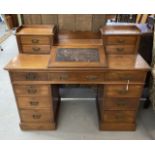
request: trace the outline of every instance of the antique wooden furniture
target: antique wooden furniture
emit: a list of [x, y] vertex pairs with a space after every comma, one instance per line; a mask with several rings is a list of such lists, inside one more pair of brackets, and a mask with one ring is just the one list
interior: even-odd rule
[[[50, 54], [20, 54], [13, 58], [5, 68], [9, 71], [10, 76], [16, 99], [21, 121], [20, 124], [21, 129], [26, 130], [52, 130], [56, 128], [57, 121], [57, 117], [60, 101], [59, 89], [62, 84], [84, 84], [95, 85], [97, 88], [97, 93], [96, 100], [99, 117], [99, 126], [100, 130], [123, 130], [123, 131], [136, 129], [136, 115], [138, 110], [139, 100], [142, 92], [146, 74], [149, 69], [148, 65], [142, 57], [136, 51], [140, 35], [140, 31], [136, 30], [136, 36], [134, 27], [133, 31], [134, 35], [130, 36], [131, 30], [130, 26], [129, 29], [121, 27], [125, 35], [123, 35], [107, 36], [105, 31], [102, 37], [96, 33], [96, 35], [86, 32], [81, 35], [74, 33], [59, 34], [57, 43], [52, 48]], [[113, 51], [118, 48], [123, 48], [123, 51], [109, 53], [105, 47], [105, 46], [112, 46]], [[134, 46], [131, 51], [126, 53], [126, 49]], [[122, 39], [124, 40], [118, 45], [117, 40]], [[115, 34], [115, 27], [114, 32]]]
[[24, 26], [20, 26], [17, 30], [16, 35], [19, 51], [20, 53], [37, 54], [46, 54], [50, 53], [50, 50], [53, 44], [55, 37], [54, 35], [56, 30], [54, 25], [48, 26], [50, 25], [43, 25], [45, 26], [40, 25], [28, 26], [30, 25], [26, 25]]

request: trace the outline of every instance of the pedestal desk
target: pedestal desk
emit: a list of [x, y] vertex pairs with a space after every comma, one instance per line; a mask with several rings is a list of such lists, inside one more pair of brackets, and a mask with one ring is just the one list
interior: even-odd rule
[[116, 27], [106, 26], [100, 29], [100, 33], [95, 34], [88, 32], [61, 33], [55, 34], [57, 39], [51, 46], [50, 44], [51, 49], [45, 52], [44, 47], [48, 50], [47, 45], [41, 45], [47, 43], [47, 36], [42, 36], [40, 40], [38, 34], [37, 27], [33, 27], [31, 34], [21, 41], [19, 38], [24, 38], [22, 35], [28, 32], [26, 28], [24, 32], [24, 27], [17, 30], [18, 46], [22, 49], [21, 43], [23, 46], [23, 50], [20, 50], [21, 53], [11, 60], [7, 66], [5, 67], [9, 72], [13, 88], [15, 95], [20, 118], [20, 127], [24, 130], [56, 130], [58, 113], [61, 100], [60, 98], [59, 91], [61, 84], [77, 84], [94, 85], [97, 89], [96, 103], [99, 117], [99, 130], [124, 130], [136, 130], [136, 116], [143, 87], [147, 71], [150, 69], [148, 65], [143, 58], [139, 55], [137, 50], [139, 45], [139, 41], [141, 33], [139, 29], [135, 26], [114, 26]]

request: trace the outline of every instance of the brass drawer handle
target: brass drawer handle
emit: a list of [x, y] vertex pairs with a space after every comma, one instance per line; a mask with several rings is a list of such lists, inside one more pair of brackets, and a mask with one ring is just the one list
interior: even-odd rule
[[37, 101], [31, 101], [29, 102], [31, 106], [36, 106], [40, 103]]
[[41, 118], [41, 114], [34, 114], [32, 115], [33, 119], [40, 119]]
[[124, 48], [117, 48], [115, 49], [119, 52], [123, 52], [124, 50]]
[[60, 75], [59, 79], [62, 80], [67, 80], [68, 79], [68, 75]]
[[25, 77], [27, 81], [28, 80], [35, 80], [36, 78], [36, 74], [34, 73], [27, 73]]
[[40, 51], [41, 50], [38, 46], [38, 49], [37, 47], [33, 47], [32, 50], [36, 52]]
[[119, 106], [125, 106], [126, 104], [126, 102], [122, 101], [120, 101], [115, 103]]
[[118, 94], [119, 93], [123, 95], [127, 93], [129, 89], [130, 80], [128, 80], [126, 85], [125, 89], [121, 90], [118, 90]]
[[125, 40], [121, 39], [120, 39], [116, 42], [121, 43], [125, 43]]
[[115, 116], [116, 119], [120, 120], [124, 120], [124, 115], [121, 113], [116, 113]]
[[32, 43], [39, 43], [39, 40], [37, 39], [32, 39]]
[[33, 88], [33, 86], [30, 86], [27, 90], [27, 91], [29, 94], [33, 94], [37, 93], [37, 89]]
[[96, 76], [87, 76], [86, 79], [89, 80], [97, 80], [99, 78]]

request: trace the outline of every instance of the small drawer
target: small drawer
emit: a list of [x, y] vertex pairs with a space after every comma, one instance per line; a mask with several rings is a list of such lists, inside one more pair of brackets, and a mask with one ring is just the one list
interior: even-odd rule
[[118, 36], [107, 36], [103, 37], [104, 42], [106, 45], [121, 44], [130, 44], [135, 45], [137, 41], [137, 36], [120, 36], [116, 35]]
[[118, 81], [122, 82], [123, 81], [127, 81], [129, 80], [131, 82], [141, 82], [143, 83], [145, 79], [146, 75], [146, 72], [142, 71], [144, 72], [140, 71], [134, 71], [136, 72], [132, 71], [110, 71], [106, 73], [105, 76], [105, 80], [108, 81]]
[[26, 122], [47, 122], [54, 121], [53, 118], [52, 112], [49, 110], [39, 109], [41, 110], [20, 110], [21, 121]]
[[23, 53], [36, 54], [49, 54], [50, 52], [50, 45], [23, 45], [22, 48]]
[[102, 120], [102, 121], [106, 122], [110, 122], [108, 123], [113, 122], [128, 122], [133, 123], [135, 121], [136, 115], [136, 111], [116, 111], [118, 110], [112, 111], [112, 110], [110, 111], [104, 111], [104, 113], [102, 117], [103, 117]]
[[48, 85], [14, 85], [14, 89], [17, 96], [49, 96], [50, 94], [50, 86]]
[[103, 104], [104, 111], [105, 110], [136, 110], [139, 104], [139, 98], [105, 98]]
[[49, 73], [49, 80], [51, 80], [57, 82], [65, 81], [65, 82], [69, 81], [67, 82], [78, 82], [76, 81], [85, 82], [94, 82], [103, 81], [104, 79], [104, 72], [51, 72], [53, 73]]
[[21, 43], [26, 45], [29, 44], [33, 44], [34, 45], [39, 44], [50, 45], [51, 43], [50, 37], [48, 36], [22, 36], [20, 37]]
[[46, 96], [47, 97], [38, 97], [40, 96], [34, 97], [27, 97], [29, 96], [25, 97], [23, 96], [21, 97], [17, 97], [18, 104], [19, 108], [25, 108], [23, 109], [30, 108], [32, 109], [35, 108], [33, 109], [38, 108], [48, 108], [52, 107], [50, 100], [50, 98]]
[[11, 72], [11, 77], [13, 81], [44, 81], [48, 80], [48, 74], [43, 72], [13, 72], [12, 74]]
[[115, 84], [117, 85], [105, 85], [104, 93], [106, 97], [133, 97], [137, 98], [141, 96], [142, 91], [143, 87], [143, 85], [128, 85], [128, 89], [127, 90], [127, 85], [119, 85]]
[[136, 53], [136, 46], [134, 45], [110, 45], [106, 46], [106, 53], [109, 54], [132, 54]]

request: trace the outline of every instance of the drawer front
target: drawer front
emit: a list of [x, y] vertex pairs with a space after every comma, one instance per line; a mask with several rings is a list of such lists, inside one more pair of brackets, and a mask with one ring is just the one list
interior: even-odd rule
[[137, 72], [131, 71], [110, 71], [106, 73], [105, 76], [105, 80], [108, 81], [127, 81], [129, 80], [131, 82], [141, 82], [143, 83], [145, 79], [146, 75], [146, 72], [136, 71]]
[[104, 110], [136, 110], [139, 104], [139, 98], [106, 98], [103, 103]]
[[45, 110], [41, 109], [39, 110], [22, 110], [20, 111], [21, 121], [26, 122], [46, 122], [53, 121], [53, 119], [52, 112], [49, 110]]
[[44, 81], [48, 80], [48, 74], [43, 72], [13, 72], [12, 74], [11, 72], [11, 77], [13, 81]]
[[141, 96], [142, 91], [143, 87], [142, 85], [128, 85], [128, 91], [127, 89], [127, 85], [106, 85], [105, 88], [104, 92], [106, 97], [133, 97], [137, 98]]
[[23, 45], [22, 48], [23, 53], [27, 53], [32, 54], [30, 53], [35, 54], [46, 54], [50, 53], [50, 45]]
[[130, 44], [135, 45], [137, 40], [137, 36], [107, 36], [103, 38], [106, 45], [119, 44]]
[[50, 94], [50, 86], [46, 85], [15, 85], [14, 88], [15, 92], [17, 96], [49, 96]]
[[29, 108], [33, 109], [38, 108], [48, 108], [52, 107], [51, 105], [52, 103], [50, 102], [50, 98], [46, 96], [47, 97], [38, 97], [40, 96], [34, 97], [25, 97], [21, 96], [23, 97], [17, 97], [18, 104], [19, 108], [26, 108], [24, 109]]
[[50, 45], [51, 44], [50, 37], [48, 36], [21, 36], [20, 39], [21, 39], [21, 43], [24, 44], [31, 44], [35, 45], [40, 44]]
[[109, 54], [132, 54], [136, 53], [135, 49], [136, 51], [136, 46], [134, 45], [109, 45], [107, 46], [106, 47], [106, 52]]
[[104, 122], [134, 122], [136, 117], [136, 111], [120, 111], [114, 110], [116, 111], [104, 111], [103, 118], [102, 118]]
[[65, 81], [68, 82], [74, 82], [78, 81], [83, 82], [93, 82], [104, 81], [104, 72], [51, 72], [53, 73], [49, 73], [49, 80], [51, 80], [57, 82]]

